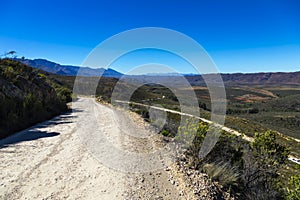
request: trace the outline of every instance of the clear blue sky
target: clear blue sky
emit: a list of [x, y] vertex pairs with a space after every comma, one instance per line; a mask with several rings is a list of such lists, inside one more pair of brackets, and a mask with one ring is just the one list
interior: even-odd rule
[[[117, 0], [98, 1], [86, 0], [82, 1], [60, 0], [45, 1], [31, 0], [11, 0], [9, 1], [1, 1], [1, 9], [0, 16], [1, 20], [0, 33], [0, 54], [10, 50], [16, 50], [19, 56], [24, 56], [28, 58], [45, 58], [63, 64], [80, 65], [91, 50], [102, 41], [115, 34], [129, 29], [141, 27], [164, 27], [179, 31], [193, 38], [201, 44], [212, 57], [221, 72], [246, 72], [269, 71], [300, 71], [300, 0], [275, 0], [269, 1], [259, 0], [208, 0], [204, 1], [198, 0], [153, 0], [149, 1]], [[188, 74], [188, 69], [177, 69]]]

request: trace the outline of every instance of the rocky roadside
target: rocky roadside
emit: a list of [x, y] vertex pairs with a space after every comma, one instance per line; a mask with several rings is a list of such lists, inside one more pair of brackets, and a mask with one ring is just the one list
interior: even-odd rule
[[[127, 174], [127, 186], [126, 184], [127, 192], [123, 193], [124, 200], [147, 199], [151, 200], [170, 199], [184, 199], [197, 200], [199, 199], [212, 200], [219, 199], [232, 200], [236, 199], [228, 193], [223, 191], [224, 190], [221, 185], [216, 182], [211, 181], [207, 175], [189, 167], [187, 159], [184, 154], [180, 154], [172, 165], [167, 166], [163, 169], [152, 172], [136, 173]], [[139, 150], [145, 149], [142, 151], [154, 150], [158, 148], [161, 148], [173, 139], [157, 134], [150, 136], [152, 145], [149, 145], [149, 140], [136, 139], [131, 142], [128, 149], [134, 150], [133, 146]], [[136, 126], [147, 128], [146, 129], [151, 131], [151, 125], [144, 120], [141, 116], [134, 112], [128, 111], [127, 113]], [[121, 123], [128, 123], [124, 116]], [[120, 112], [118, 116], [122, 115]]]
[[127, 178], [128, 178], [127, 192], [124, 195], [124, 199], [127, 200], [148, 199], [155, 200], [183, 199], [194, 200], [215, 200], [219, 199], [230, 200], [236, 199], [227, 192], [224, 192], [222, 186], [216, 182], [211, 181], [207, 174], [202, 173], [197, 170], [189, 168], [187, 163], [179, 158], [173, 165], [169, 166], [162, 170], [151, 172], [139, 174], [129, 174]]
[[236, 199], [229, 193], [224, 191], [222, 185], [212, 181], [207, 174], [201, 172], [197, 170], [190, 168], [184, 158], [184, 155], [181, 155], [177, 160], [175, 164], [167, 168], [166, 170], [169, 170], [171, 175], [172, 180], [179, 187], [180, 193], [193, 198], [190, 199], [213, 200], [219, 199], [230, 200]]
[[[165, 170], [147, 174], [137, 175], [135, 181], [137, 190], [132, 192], [129, 196], [134, 197], [143, 197], [147, 199], [175, 199], [204, 200], [215, 200], [217, 199], [232, 200], [236, 199], [229, 193], [224, 191], [222, 185], [212, 181], [207, 174], [198, 171], [189, 167], [186, 156], [182, 154], [177, 157], [177, 158], [174, 164], [163, 169]], [[131, 113], [130, 116], [140, 123], [147, 127], [149, 124], [143, 120], [135, 113]], [[170, 140], [164, 138], [163, 136], [159, 135], [155, 141], [155, 143], [159, 143], [158, 146], [162, 146]], [[169, 181], [167, 184], [162, 186], [159, 185], [154, 181], [161, 178]], [[177, 197], [171, 196], [170, 188], [177, 191]], [[169, 184], [169, 188], [165, 187]]]

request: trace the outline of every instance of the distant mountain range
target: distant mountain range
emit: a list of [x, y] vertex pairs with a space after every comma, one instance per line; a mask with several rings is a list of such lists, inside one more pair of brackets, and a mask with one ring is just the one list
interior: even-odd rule
[[45, 59], [32, 59], [34, 60], [28, 59], [20, 59], [18, 58], [14, 60], [16, 60], [21, 62], [34, 68], [37, 68], [51, 73], [68, 76], [77, 76], [79, 71], [80, 76], [101, 76], [117, 78], [122, 77], [120, 76], [124, 75], [112, 69], [108, 68], [109, 69], [99, 68], [96, 69], [88, 67], [83, 67], [68, 65], [61, 65], [57, 63], [49, 61]]
[[[224, 84], [228, 86], [244, 86], [242, 85], [249, 86], [280, 86], [284, 85], [289, 86], [300, 86], [300, 73], [299, 71], [297, 72], [278, 72], [256, 73], [241, 73], [225, 74], [221, 74]], [[202, 76], [198, 75], [190, 76], [186, 76], [187, 80], [193, 85], [205, 85], [205, 83], [203, 77], [208, 80], [213, 80], [214, 76], [215, 75], [210, 74], [206, 74]]]
[[[300, 71], [296, 72], [277, 72], [255, 73], [241, 73], [225, 74], [221, 74], [225, 85], [237, 86], [248, 85], [246, 86], [255, 85], [283, 85], [300, 86]], [[123, 76], [123, 74], [119, 72], [109, 68], [108, 69], [100, 68], [96, 69], [87, 67], [83, 67], [67, 65], [61, 65], [57, 63], [49, 61], [45, 59], [21, 59], [17, 58], [16, 60], [21, 62], [34, 68], [38, 68], [51, 73], [68, 76], [77, 76], [80, 68], [80, 76], [102, 76], [106, 77], [119, 78]], [[200, 75], [192, 74], [187, 74], [189, 75], [184, 75], [191, 85], [205, 85], [204, 76], [206, 80], [213, 81], [215, 75], [211, 74]], [[158, 78], [167, 78], [176, 82], [178, 74], [174, 74], [170, 73], [162, 74], [152, 73], [139, 76], [133, 76], [142, 80], [145, 79], [149, 79], [149, 77]]]

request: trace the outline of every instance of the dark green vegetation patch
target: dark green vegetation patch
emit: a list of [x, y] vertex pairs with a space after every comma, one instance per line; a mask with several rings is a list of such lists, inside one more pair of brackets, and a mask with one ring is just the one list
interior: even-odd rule
[[49, 73], [46, 73], [40, 70], [34, 69], [19, 62], [7, 59], [1, 59], [0, 62], [0, 126], [0, 138], [3, 138], [16, 131], [21, 130], [34, 124], [51, 118], [63, 112], [67, 111], [67, 102], [71, 101], [71, 90], [66, 88], [58, 82], [48, 77]]

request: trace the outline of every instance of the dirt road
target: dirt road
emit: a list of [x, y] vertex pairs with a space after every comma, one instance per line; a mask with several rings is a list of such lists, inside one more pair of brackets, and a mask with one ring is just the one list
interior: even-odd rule
[[[119, 140], [113, 137], [123, 129], [127, 131], [129, 122], [123, 123], [119, 120], [114, 120], [116, 115], [122, 115], [124, 119], [131, 120], [136, 117], [96, 103], [94, 99], [88, 98], [82, 98], [72, 104], [73, 112], [59, 116], [49, 121], [37, 125], [0, 141], [0, 199], [110, 199], [192, 199], [192, 197], [179, 191], [174, 181], [170, 179], [172, 170], [157, 170], [153, 172], [136, 173], [120, 171], [109, 166], [112, 162], [103, 163], [95, 154], [94, 149], [97, 153], [97, 147], [102, 145], [101, 137], [98, 137], [97, 133], [105, 133], [105, 135], [110, 136], [109, 140], [119, 148], [118, 144]], [[146, 152], [158, 148], [161, 143], [160, 139], [155, 137], [150, 143], [143, 138], [137, 138], [135, 141], [126, 139], [125, 145], [120, 145], [129, 151], [138, 152]], [[107, 160], [114, 160], [117, 158], [110, 158], [108, 153]], [[142, 121], [139, 128], [143, 129]], [[147, 129], [142, 131], [147, 135]], [[138, 127], [132, 127], [133, 131]], [[86, 145], [96, 145], [91, 147]]]

